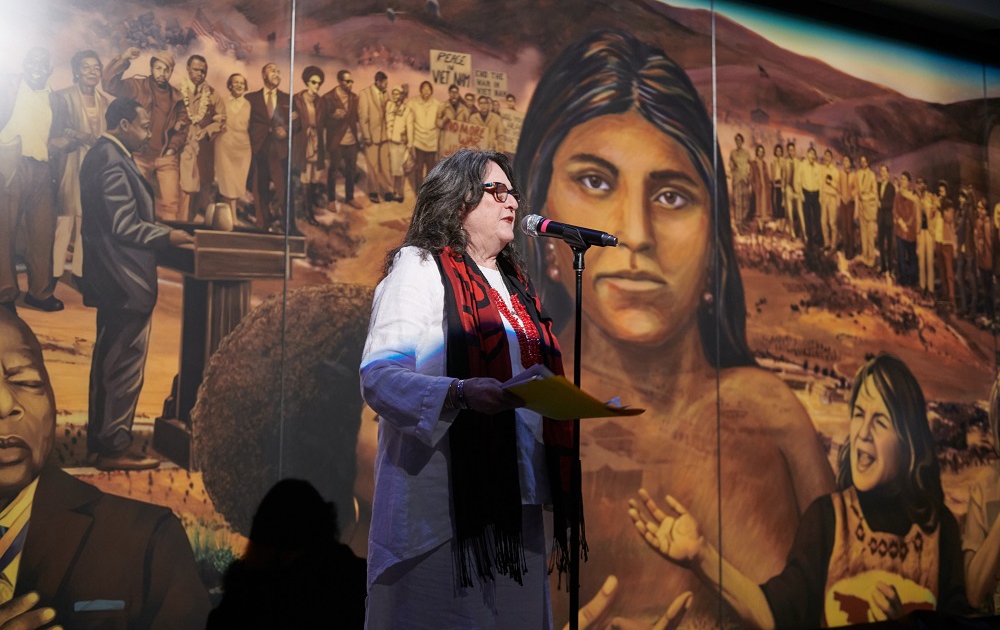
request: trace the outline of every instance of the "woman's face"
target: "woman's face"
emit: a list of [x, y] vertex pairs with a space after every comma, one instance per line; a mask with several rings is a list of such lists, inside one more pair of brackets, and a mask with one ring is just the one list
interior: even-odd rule
[[[637, 113], [631, 112], [601, 116], [573, 128], [554, 154], [546, 204], [548, 216], [553, 220], [592, 227], [618, 236], [619, 246], [589, 250], [584, 298], [590, 306], [587, 315], [609, 336], [627, 342], [658, 345], [676, 338], [679, 333], [694, 330], [699, 302], [707, 286], [711, 201], [709, 193], [682, 147]], [[570, 248], [558, 247], [564, 271], [572, 268]]]
[[237, 98], [243, 95], [247, 90], [246, 79], [241, 75], [232, 77], [230, 91], [232, 96]]
[[850, 461], [853, 483], [858, 490], [863, 492], [891, 484], [899, 478], [900, 465], [902, 458], [902, 444], [885, 403], [878, 391], [873, 377], [869, 376], [859, 390], [850, 423]]
[[[466, 215], [462, 223], [467, 234], [469, 251], [478, 262], [483, 258], [496, 256], [514, 237], [514, 222], [518, 203], [512, 194], [508, 194], [504, 202], [499, 202], [491, 192], [484, 191], [478, 205]], [[512, 187], [510, 180], [499, 165], [490, 160], [484, 182], [502, 183], [509, 191]]]
[[323, 81], [319, 75], [313, 75], [308, 78], [306, 82], [307, 90], [310, 96], [317, 96], [321, 88]]

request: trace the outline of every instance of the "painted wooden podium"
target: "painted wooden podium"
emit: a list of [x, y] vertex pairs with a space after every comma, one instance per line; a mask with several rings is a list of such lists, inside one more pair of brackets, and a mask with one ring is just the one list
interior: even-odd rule
[[194, 461], [191, 452], [191, 413], [207, 362], [225, 336], [235, 328], [249, 310], [252, 280], [281, 278], [291, 274], [291, 259], [306, 257], [305, 237], [288, 237], [277, 235], [246, 231], [227, 232], [197, 229], [202, 224], [171, 223], [172, 227], [193, 231], [194, 244], [169, 248], [158, 260], [158, 264], [183, 273], [183, 301], [179, 370], [172, 387], [170, 396], [165, 400], [162, 415], [154, 421], [153, 448], [179, 465], [190, 469]]

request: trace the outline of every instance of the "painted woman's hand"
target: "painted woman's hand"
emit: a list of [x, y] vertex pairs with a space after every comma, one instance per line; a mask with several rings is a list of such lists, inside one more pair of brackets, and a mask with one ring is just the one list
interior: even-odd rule
[[651, 625], [647, 622], [619, 617], [614, 618], [609, 625], [609, 630], [674, 630], [679, 627], [693, 600], [693, 594], [688, 591], [675, 598], [666, 612]]
[[705, 542], [698, 523], [676, 499], [668, 494], [665, 498], [675, 516], [662, 511], [645, 489], [640, 489], [639, 494], [645, 508], [645, 513], [637, 500], [630, 499], [628, 513], [638, 532], [649, 545], [670, 561], [685, 566], [697, 559], [704, 549]]
[[882, 582], [877, 582], [872, 597], [872, 603], [869, 613], [869, 621], [882, 621], [896, 619], [903, 615], [903, 607], [898, 593], [894, 587]]
[[[675, 598], [665, 613], [652, 624], [647, 621], [615, 616], [610, 622], [606, 621], [611, 607], [617, 597], [619, 582], [615, 575], [609, 575], [600, 590], [591, 600], [581, 607], [578, 618], [580, 630], [674, 630], [679, 626], [691, 604], [693, 594], [688, 591]], [[568, 622], [562, 629], [569, 630]]]
[[[578, 613], [579, 630], [599, 630], [605, 627], [605, 621], [611, 607], [617, 596], [619, 582], [614, 575], [609, 575], [596, 595], [589, 601], [581, 607]], [[571, 624], [567, 623], [562, 630], [569, 630]]]

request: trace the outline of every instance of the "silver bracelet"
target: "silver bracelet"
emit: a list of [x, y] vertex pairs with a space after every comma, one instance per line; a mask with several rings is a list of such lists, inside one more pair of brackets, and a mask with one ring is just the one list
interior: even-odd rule
[[464, 379], [459, 379], [457, 386], [457, 396], [458, 408], [464, 410], [469, 408], [469, 407], [465, 398], [463, 389], [464, 383]]

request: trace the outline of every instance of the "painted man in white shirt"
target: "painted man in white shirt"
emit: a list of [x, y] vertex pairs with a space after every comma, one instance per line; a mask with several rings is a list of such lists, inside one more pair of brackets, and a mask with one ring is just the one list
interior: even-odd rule
[[46, 311], [62, 311], [64, 304], [53, 295], [52, 264], [55, 222], [53, 208], [54, 198], [48, 146], [52, 122], [51, 91], [46, 84], [52, 72], [50, 56], [47, 50], [33, 47], [25, 56], [22, 75], [0, 77], [0, 305], [14, 313], [16, 300], [20, 294], [14, 258], [16, 233], [20, 224], [26, 238], [24, 257], [27, 268], [28, 290], [24, 298], [25, 304]]
[[824, 179], [821, 191], [821, 224], [823, 240], [826, 248], [831, 250], [836, 248], [838, 240], [838, 231], [837, 220], [840, 203], [840, 178], [841, 174], [834, 162], [832, 151], [826, 150], [823, 157], [824, 171]]
[[874, 267], [876, 260], [876, 248], [875, 244], [878, 227], [877, 222], [878, 218], [879, 198], [875, 173], [870, 169], [867, 157], [863, 155], [859, 158], [860, 170], [856, 173], [858, 206], [856, 210], [860, 223], [862, 262], [869, 267]]
[[437, 162], [437, 156], [439, 144], [439, 117], [443, 104], [433, 98], [433, 87], [430, 82], [425, 81], [420, 84], [418, 97], [411, 99], [408, 104], [413, 114], [413, 147], [414, 157], [413, 184], [414, 193], [418, 189], [423, 180]]

